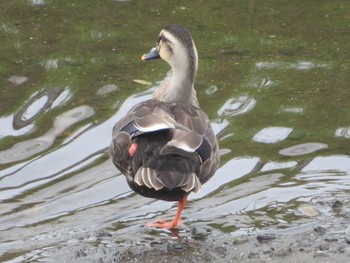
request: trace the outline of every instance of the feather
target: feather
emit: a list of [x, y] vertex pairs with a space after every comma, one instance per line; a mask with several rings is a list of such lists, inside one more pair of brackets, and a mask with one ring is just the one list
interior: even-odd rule
[[134, 178], [134, 182], [138, 185], [141, 186], [145, 185], [144, 184], [142, 177], [142, 173], [143, 167], [140, 167], [136, 173]]
[[184, 151], [193, 152], [200, 146], [203, 140], [198, 134], [192, 131], [188, 132], [181, 130], [175, 130], [173, 133], [173, 139], [166, 144], [174, 147], [184, 150]]
[[187, 184], [181, 187], [184, 191], [188, 192], [192, 191], [198, 193], [201, 188], [201, 183], [200, 183], [196, 174], [192, 173], [193, 174], [190, 174]]
[[176, 127], [169, 121], [165, 119], [161, 118], [157, 116], [152, 115], [148, 115], [141, 118], [136, 119], [135, 121], [135, 125], [137, 128], [139, 130], [143, 132], [148, 132], [160, 130], [165, 129], [172, 129]]
[[143, 166], [142, 170], [141, 175], [142, 173], [142, 179], [144, 183], [148, 188], [152, 188], [152, 186], [150, 182], [148, 173], [147, 168], [144, 168]]
[[148, 179], [152, 187], [153, 188], [158, 191], [159, 190], [165, 187], [164, 186], [163, 184], [162, 184], [157, 180], [156, 173], [153, 169], [147, 168], [146, 168], [148, 171]]

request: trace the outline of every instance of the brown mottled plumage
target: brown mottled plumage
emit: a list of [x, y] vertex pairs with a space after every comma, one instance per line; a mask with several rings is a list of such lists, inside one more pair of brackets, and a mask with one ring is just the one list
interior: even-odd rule
[[198, 192], [203, 184], [213, 176], [219, 164], [218, 143], [207, 116], [199, 107], [193, 84], [197, 70], [198, 60], [197, 50], [190, 34], [184, 27], [175, 25], [167, 27], [160, 32], [157, 48], [152, 49], [150, 53], [143, 56], [143, 60], [148, 60], [160, 57], [171, 65], [173, 73], [172, 79], [163, 85], [154, 93], [153, 98], [135, 105], [115, 126], [113, 130], [113, 138], [110, 148], [110, 154], [115, 165], [126, 177], [129, 185], [134, 191], [144, 196], [169, 201], [179, 201], [178, 211], [173, 221], [148, 224], [148, 226], [164, 227], [169, 229], [178, 227], [181, 211], [187, 202], [187, 195], [191, 192]]

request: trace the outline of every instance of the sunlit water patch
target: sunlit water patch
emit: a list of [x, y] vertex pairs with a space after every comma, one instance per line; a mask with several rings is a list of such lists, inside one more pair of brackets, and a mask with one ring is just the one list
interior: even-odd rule
[[27, 126], [17, 129], [16, 130], [13, 126], [13, 123], [14, 115], [12, 115], [8, 116], [0, 117], [0, 128], [1, 126], [0, 133], [0, 139], [9, 136], [15, 136], [15, 137], [23, 135], [28, 133], [34, 129], [34, 124], [28, 124]]
[[254, 135], [253, 140], [257, 142], [264, 143], [276, 143], [283, 140], [287, 138], [290, 133], [291, 133], [293, 129], [288, 127], [269, 127], [261, 130], [256, 134]]

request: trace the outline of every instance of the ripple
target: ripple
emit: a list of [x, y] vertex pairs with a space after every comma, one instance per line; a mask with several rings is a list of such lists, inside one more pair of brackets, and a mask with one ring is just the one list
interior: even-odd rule
[[21, 117], [22, 120], [25, 121], [32, 119], [36, 114], [39, 114], [42, 109], [46, 107], [44, 106], [47, 105], [48, 101], [48, 96], [46, 95], [43, 96], [34, 101], [26, 108]]
[[227, 100], [224, 104], [217, 112], [217, 114], [221, 117], [234, 116], [243, 114], [253, 109], [256, 104], [256, 100], [248, 96], [240, 96], [236, 98], [231, 98]]
[[319, 143], [303, 143], [305, 144], [300, 144], [296, 145], [283, 149], [279, 151], [279, 154], [286, 156], [295, 156], [309, 154], [319, 150], [328, 148], [328, 146], [327, 144]]
[[284, 162], [272, 162], [272, 161], [267, 163], [262, 167], [261, 171], [263, 172], [275, 170], [284, 169], [289, 169], [294, 167], [298, 164], [297, 163], [296, 161]]
[[318, 171], [324, 171], [322, 172], [330, 171], [334, 172], [335, 171], [344, 172], [348, 174], [350, 174], [350, 156], [344, 155], [331, 155], [333, 156], [318, 157], [314, 158], [309, 164], [302, 169], [302, 172], [306, 173]]
[[28, 77], [22, 76], [12, 76], [8, 79], [12, 84], [16, 85], [20, 85], [27, 81], [28, 79]]
[[64, 130], [81, 121], [94, 115], [94, 111], [92, 107], [85, 105], [81, 105], [62, 114], [56, 117], [53, 123], [53, 127], [47, 132], [42, 136], [15, 144], [12, 148], [0, 152], [0, 164], [5, 164], [19, 161], [24, 160], [48, 149], [53, 143], [56, 137], [61, 134]]
[[11, 116], [0, 117], [0, 128], [1, 126], [0, 133], [0, 139], [9, 136], [15, 136], [15, 137], [23, 135], [31, 132], [34, 128], [34, 124], [30, 124], [22, 128], [18, 129], [14, 129], [13, 126], [13, 120], [14, 116], [13, 115], [9, 115]]
[[32, 5], [36, 6], [41, 5], [45, 5], [45, 4], [44, 0], [30, 0], [31, 4]]
[[53, 127], [55, 134], [59, 134], [69, 127], [81, 121], [94, 115], [94, 109], [90, 106], [85, 105], [81, 105], [62, 114], [55, 118], [53, 125]]
[[55, 99], [51, 106], [51, 109], [55, 108], [62, 105], [70, 99], [72, 95], [71, 91], [67, 88], [61, 92], [59, 96]]
[[267, 88], [275, 84], [268, 76], [264, 76], [260, 77], [261, 76], [255, 76], [248, 84], [248, 86], [255, 88], [259, 90]]
[[254, 141], [264, 143], [276, 143], [283, 140], [288, 137], [288, 136], [292, 131], [294, 129], [287, 127], [269, 127], [261, 130], [256, 134], [255, 135], [253, 138]]
[[41, 63], [41, 64], [43, 67], [49, 70], [50, 69], [57, 69], [58, 67], [59, 62], [58, 59], [48, 59]]
[[285, 62], [274, 61], [270, 62], [257, 62], [255, 66], [259, 69], [287, 69], [306, 70], [317, 69], [321, 68], [325, 68], [329, 67], [328, 64], [322, 63], [315, 63], [311, 61], [301, 61], [292, 63], [288, 62]]
[[90, 31], [90, 32], [92, 39], [102, 39], [103, 37], [103, 33], [100, 31], [94, 30], [94, 29]]
[[208, 87], [205, 91], [205, 92], [207, 95], [211, 95], [215, 93], [216, 91], [217, 93], [218, 87], [216, 86], [212, 86]]
[[7, 23], [2, 23], [1, 26], [3, 31], [7, 33], [12, 34], [14, 35], [19, 33], [20, 32], [18, 28], [18, 26], [10, 24], [9, 22], [5, 22]]
[[47, 136], [43, 136], [38, 138], [21, 142], [14, 145], [11, 149], [4, 151], [0, 152], [0, 164], [4, 164], [9, 163], [20, 160], [23, 160], [47, 149], [52, 145], [53, 141], [51, 137]]
[[281, 107], [279, 111], [279, 112], [284, 113], [302, 114], [304, 113], [304, 108], [300, 107]]
[[109, 84], [102, 86], [98, 91], [97, 89], [96, 95], [101, 96], [102, 96], [117, 90], [118, 88], [118, 86], [114, 84]]
[[52, 88], [47, 88], [38, 92], [33, 94], [30, 99], [18, 112], [14, 114], [13, 121], [13, 126], [16, 130], [24, 127], [30, 124], [51, 106], [55, 100], [63, 91], [63, 87], [54, 87]]
[[343, 137], [349, 139], [350, 139], [350, 127], [340, 127], [342, 128], [338, 128], [335, 133], [335, 136], [338, 137]]

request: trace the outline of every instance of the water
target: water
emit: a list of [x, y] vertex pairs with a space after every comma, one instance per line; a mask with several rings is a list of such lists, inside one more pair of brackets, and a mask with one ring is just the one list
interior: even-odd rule
[[200, 60], [196, 86], [201, 107], [208, 113], [220, 142], [222, 157], [221, 167], [210, 181], [204, 185], [200, 193], [190, 195], [189, 202], [183, 214], [184, 226], [180, 234], [187, 235], [187, 230], [198, 225], [209, 225], [221, 231], [235, 235], [268, 228], [297, 230], [302, 227], [302, 218], [294, 214], [300, 204], [312, 204], [325, 217], [330, 212], [318, 206], [318, 201], [348, 198], [350, 186], [350, 116], [348, 84], [350, 80], [349, 40], [348, 1], [338, 1], [337, 5], [323, 1], [315, 3], [290, 3], [243, 1], [201, 2], [199, 12], [197, 3], [176, 4], [165, 2], [120, 1], [75, 3], [70, 1], [23, 1], [0, 2], [1, 23], [0, 70], [1, 81], [0, 117], [0, 261], [40, 260], [46, 249], [64, 244], [97, 241], [92, 234], [101, 230], [117, 233], [117, 240], [105, 240], [123, 245], [128, 241], [145, 242], [156, 239], [160, 235], [171, 235], [168, 231], [154, 231], [143, 228], [143, 224], [156, 218], [170, 218], [175, 214], [176, 204], [141, 197], [130, 191], [124, 177], [114, 168], [106, 153], [114, 123], [133, 105], [150, 97], [156, 85], [165, 77], [170, 68], [162, 61], [140, 62], [140, 56], [152, 47], [162, 26], [180, 21], [189, 27], [196, 42]]

